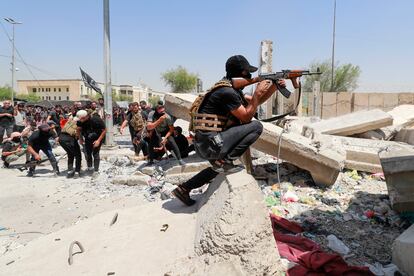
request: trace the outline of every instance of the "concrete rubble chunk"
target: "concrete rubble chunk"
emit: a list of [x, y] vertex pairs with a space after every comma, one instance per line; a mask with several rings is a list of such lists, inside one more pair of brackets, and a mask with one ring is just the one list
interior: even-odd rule
[[321, 148], [335, 149], [339, 153], [345, 155], [345, 163], [344, 167], [347, 169], [375, 173], [382, 172], [382, 169], [378, 152], [383, 148], [387, 146], [404, 146], [399, 143], [391, 141], [371, 140], [361, 138], [347, 137], [329, 135], [319, 134], [314, 137], [314, 141], [321, 144]]
[[148, 181], [150, 178], [149, 176], [143, 175], [132, 175], [130, 176], [117, 176], [112, 180], [112, 184], [119, 185], [137, 186], [144, 185], [142, 186], [148, 185]]
[[392, 116], [393, 120], [393, 124], [391, 126], [383, 127], [379, 129], [375, 130], [371, 130], [357, 135], [358, 137], [370, 139], [387, 140], [391, 140], [395, 137], [396, 141], [401, 141], [406, 142], [400, 138], [397, 140], [396, 136], [398, 136], [400, 131], [406, 127], [414, 126], [414, 105], [400, 105], [389, 111], [387, 113]]
[[394, 139], [396, 141], [403, 142], [412, 145], [414, 145], [414, 129], [413, 127], [411, 128], [402, 128], [396, 135]]
[[379, 155], [385, 178], [392, 208], [398, 212], [414, 212], [414, 150], [412, 147], [392, 146], [388, 146], [380, 151]]
[[195, 253], [203, 258], [209, 258], [209, 263], [219, 263], [225, 261], [230, 261], [240, 268], [247, 275], [275, 275], [280, 268], [279, 263], [279, 257], [272, 233], [271, 224], [266, 209], [261, 192], [256, 180], [244, 170], [228, 175], [219, 175], [209, 186], [199, 203], [199, 209], [197, 219], [195, 246]]
[[[339, 173], [342, 169], [344, 160], [344, 156], [339, 154], [331, 149], [320, 150], [316, 147], [312, 145], [312, 140], [295, 133], [282, 133], [283, 129], [270, 123], [263, 123], [264, 129], [263, 133], [252, 147], [265, 153], [278, 157], [291, 163], [301, 168], [310, 172], [316, 184], [323, 186], [329, 186], [335, 183]], [[190, 120], [189, 108], [197, 96], [188, 94], [167, 94], [165, 98], [166, 109], [174, 116], [183, 119]], [[278, 156], [278, 142], [281, 135], [280, 156]]]
[[399, 269], [400, 269], [404, 272], [409, 275], [414, 275], [414, 264], [413, 260], [414, 250], [414, 225], [412, 225], [395, 240], [393, 244], [393, 263], [397, 265]]
[[387, 126], [392, 125], [393, 121], [393, 117], [387, 113], [381, 110], [377, 109], [372, 109], [374, 110], [356, 112], [332, 118], [315, 123], [309, 124], [303, 128], [303, 135], [307, 137], [312, 137], [315, 133], [330, 134], [332, 135], [347, 136], [365, 132], [371, 130], [379, 129], [379, 128]]

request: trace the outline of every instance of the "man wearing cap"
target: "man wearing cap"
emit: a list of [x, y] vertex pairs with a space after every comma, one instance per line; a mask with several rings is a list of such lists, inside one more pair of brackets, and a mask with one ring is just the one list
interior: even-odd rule
[[[53, 137], [55, 140], [57, 137], [57, 135], [53, 128], [54, 128], [54, 123], [50, 125], [48, 124], [43, 124], [38, 127], [38, 130], [34, 131], [29, 138], [27, 151], [32, 155], [31, 161], [40, 161], [41, 157], [38, 152], [42, 151], [47, 156], [52, 166], [54, 175], [56, 176], [59, 175], [59, 170], [57, 162], [55, 157], [52, 151], [52, 148], [48, 140]], [[27, 176], [32, 177], [35, 171], [35, 164], [34, 166], [29, 167], [29, 171]]]
[[180, 151], [175, 141], [173, 136], [174, 130], [173, 121], [170, 115], [166, 113], [165, 108], [163, 102], [159, 102], [154, 111], [151, 111], [148, 116], [147, 127], [149, 138], [148, 146], [149, 150], [150, 165], [158, 155], [157, 150], [160, 146], [163, 147], [167, 146], [172, 150], [180, 165], [185, 165], [185, 163], [181, 157]]
[[[74, 105], [66, 123], [65, 123], [59, 136], [59, 142], [62, 147], [66, 152], [68, 157], [67, 170], [67, 178], [71, 178], [75, 176], [80, 178], [81, 164], [82, 159], [80, 147], [78, 143], [77, 120], [76, 114], [78, 110], [75, 105]], [[75, 160], [75, 170], [73, 166]]]
[[87, 169], [89, 174], [93, 174], [94, 177], [98, 175], [100, 162], [100, 150], [102, 142], [105, 136], [106, 130], [105, 124], [103, 120], [98, 116], [90, 116], [86, 110], [79, 110], [76, 115], [78, 119], [77, 124], [77, 135], [79, 138], [79, 143], [84, 146], [84, 151], [87, 163]]
[[3, 161], [4, 167], [8, 168], [10, 164], [11, 163], [18, 160], [20, 156], [22, 156], [26, 154], [26, 149], [23, 147], [21, 139], [21, 134], [18, 132], [13, 132], [10, 137], [9, 139], [5, 140], [3, 145], [1, 158]]
[[[248, 80], [252, 83], [258, 81], [250, 75], [257, 70], [257, 67], [251, 66], [245, 57], [238, 55], [229, 58], [226, 63], [226, 76], [212, 87], [199, 101], [196, 100], [192, 107], [192, 121], [190, 125], [191, 130], [195, 132], [195, 138], [194, 145], [197, 153], [203, 158], [208, 160], [212, 166], [203, 170], [189, 180], [178, 186], [173, 192], [176, 197], [188, 206], [192, 205], [196, 202], [189, 195], [190, 191], [200, 187], [214, 179], [221, 172], [235, 172], [238, 168], [232, 162], [239, 158], [258, 138], [262, 132], [263, 128], [262, 124], [257, 120], [252, 121], [259, 105], [266, 101], [276, 90], [276, 85], [269, 81], [261, 81], [258, 85], [252, 97], [245, 97], [242, 91], [234, 88], [232, 81], [235, 78], [243, 78]], [[282, 79], [279, 84], [285, 87], [285, 83]]]
[[6, 133], [7, 137], [11, 137], [10, 136], [13, 130], [14, 117], [13, 119], [14, 114], [14, 110], [9, 100], [5, 100], [0, 108], [0, 145], [1, 145], [3, 141], [4, 133]]

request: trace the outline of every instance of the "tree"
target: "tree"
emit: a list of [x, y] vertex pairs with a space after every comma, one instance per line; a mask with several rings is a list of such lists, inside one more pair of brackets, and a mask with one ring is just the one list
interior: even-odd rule
[[179, 65], [176, 69], [172, 69], [167, 71], [163, 73], [161, 78], [164, 80], [165, 84], [171, 87], [173, 93], [186, 93], [190, 92], [196, 88], [197, 82], [197, 75], [192, 73], [187, 72], [187, 71], [184, 67], [180, 66]]
[[41, 99], [37, 94], [33, 93], [28, 93], [30, 94], [19, 94], [15, 96], [17, 98], [21, 100], [26, 100], [28, 102], [32, 103], [36, 103], [41, 101]]
[[361, 71], [359, 66], [355, 66], [349, 63], [347, 64], [340, 65], [337, 62], [334, 66], [334, 80], [333, 87], [331, 83], [332, 67], [330, 59], [322, 62], [314, 62], [310, 64], [309, 69], [313, 72], [319, 68], [323, 75], [318, 75], [306, 76], [304, 80], [303, 88], [302, 89], [307, 92], [312, 91], [312, 85], [315, 80], [320, 80], [320, 92], [343, 92], [352, 91], [356, 89], [358, 85], [357, 84]]
[[6, 86], [2, 87], [0, 87], [0, 100], [11, 100], [12, 94], [12, 89], [10, 87]]
[[155, 95], [154, 95], [150, 97], [149, 96], [148, 101], [151, 105], [153, 107], [157, 106], [157, 105], [161, 98], [159, 97], [161, 96]]

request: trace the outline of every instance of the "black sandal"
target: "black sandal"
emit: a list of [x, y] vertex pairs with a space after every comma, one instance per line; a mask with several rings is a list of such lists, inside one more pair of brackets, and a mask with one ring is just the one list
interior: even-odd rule
[[190, 198], [189, 194], [190, 193], [181, 187], [179, 185], [177, 188], [172, 191], [172, 194], [178, 199], [186, 205], [189, 206], [195, 205], [196, 201]]

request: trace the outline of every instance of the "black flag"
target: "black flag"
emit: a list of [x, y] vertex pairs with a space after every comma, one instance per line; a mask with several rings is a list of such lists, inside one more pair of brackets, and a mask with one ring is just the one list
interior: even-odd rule
[[101, 95], [103, 95], [101, 90], [95, 81], [85, 72], [80, 68], [81, 73], [83, 81], [84, 81], [85, 85], [86, 86], [94, 90]]

